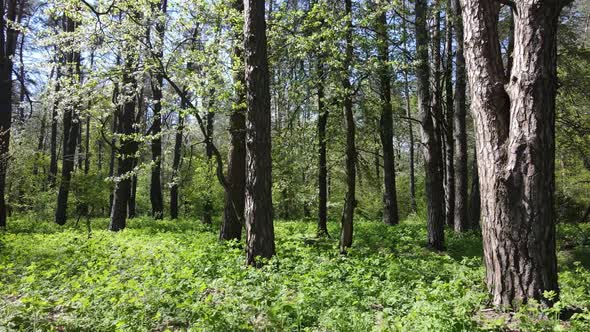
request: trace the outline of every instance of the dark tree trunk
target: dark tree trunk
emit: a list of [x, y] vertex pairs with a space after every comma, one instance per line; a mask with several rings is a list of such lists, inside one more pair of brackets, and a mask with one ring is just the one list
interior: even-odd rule
[[[213, 164], [213, 142], [214, 126], [215, 114], [214, 110], [215, 90], [211, 89], [209, 93], [209, 100], [208, 111], [206, 115], [206, 124], [205, 151], [207, 159], [207, 165], [209, 174], [212, 174]], [[206, 225], [212, 225], [213, 203], [213, 193], [210, 186], [206, 190], [204, 206], [203, 209], [203, 216], [202, 223]]]
[[[352, 88], [350, 80], [350, 69], [352, 61], [353, 52], [352, 37], [352, 17], [349, 17], [347, 21], [346, 34], [346, 42], [343, 69], [343, 76], [342, 83], [344, 91], [344, 112], [346, 132], [346, 191], [341, 223], [340, 252], [345, 253], [347, 249], [352, 245], [353, 239], [353, 224], [354, 212], [356, 205], [355, 190], [356, 192], [356, 167], [355, 169], [356, 156], [355, 135], [356, 127], [353, 110], [352, 92]], [[345, 0], [345, 15], [352, 16], [352, 0]]]
[[[64, 137], [63, 142], [62, 172], [60, 185], [57, 199], [57, 203], [55, 215], [55, 222], [60, 225], [65, 225], [67, 218], [67, 211], [71, 177], [74, 170], [75, 162], [75, 154], [80, 132], [80, 121], [76, 109], [81, 105], [76, 105], [73, 107], [68, 107], [64, 110], [63, 123], [63, 133]], [[80, 52], [75, 50], [67, 50], [65, 57], [66, 72], [68, 84], [75, 87], [79, 86], [80, 70]], [[70, 33], [74, 32], [79, 24], [71, 18], [64, 15], [64, 31]]]
[[428, 247], [437, 250], [444, 250], [444, 219], [445, 215], [443, 203], [444, 193], [441, 168], [441, 150], [437, 134], [434, 125], [432, 112], [430, 106], [428, 47], [428, 34], [426, 24], [426, 20], [427, 4], [426, 0], [415, 0], [416, 29], [416, 37], [417, 57], [418, 63], [416, 69], [418, 101], [421, 119], [424, 161], [425, 165], [425, 186], [428, 214], [427, 221]]
[[[156, 220], [163, 219], [163, 199], [161, 179], [162, 140], [161, 142], [162, 128], [162, 96], [163, 76], [159, 71], [152, 75], [151, 87], [152, 91], [154, 105], [153, 106], [153, 117], [152, 132], [153, 138], [151, 143], [152, 161], [151, 179], [150, 186], [150, 198], [152, 209], [152, 215]], [[157, 40], [153, 43], [156, 45], [156, 57], [163, 58], [163, 46], [165, 34], [165, 19], [159, 19], [156, 25]], [[158, 7], [159, 14], [165, 16], [167, 9], [167, 0], [160, 0]]]
[[57, 144], [58, 126], [58, 109], [59, 103], [57, 99], [60, 91], [61, 68], [60, 70], [61, 63], [58, 63], [56, 71], [56, 76], [55, 99], [52, 109], [51, 124], [50, 147], [50, 162], [48, 178], [49, 185], [52, 187], [55, 185], [57, 176], [58, 168]]
[[[131, 219], [135, 218], [137, 214], [136, 211], [136, 197], [138, 179], [137, 178], [137, 173], [136, 175], [134, 171], [131, 180], [131, 186], [129, 198], [127, 205], [127, 210], [128, 218]], [[134, 158], [132, 169], [136, 167], [138, 162], [136, 158]]]
[[245, 215], [245, 221], [247, 237], [246, 244], [247, 257], [245, 262], [250, 265], [260, 265], [259, 258], [269, 258], [275, 255], [272, 196], [271, 159], [271, 136], [270, 95], [265, 14], [265, 0], [244, 0], [245, 12], [244, 38], [245, 42], [245, 70], [247, 113], [246, 138], [247, 164]]
[[[223, 217], [220, 233], [220, 240], [240, 240], [243, 226], [244, 215], [246, 162], [246, 110], [245, 82], [243, 58], [244, 54], [243, 47], [243, 32], [239, 25], [233, 26], [235, 36], [235, 41], [233, 47], [233, 76], [236, 83], [234, 86], [234, 103], [230, 117], [230, 133], [231, 137], [228, 163], [227, 170], [228, 190], [225, 191], [225, 197]], [[244, 6], [243, 0], [233, 0], [232, 5], [233, 9], [243, 16]]]
[[395, 163], [393, 145], [393, 113], [391, 101], [391, 74], [389, 68], [389, 49], [386, 12], [385, 8], [377, 8], [381, 11], [378, 16], [376, 24], [379, 67], [378, 72], [380, 84], [381, 112], [379, 125], [381, 142], [383, 150], [384, 178], [384, 186], [383, 201], [384, 205], [383, 216], [383, 221], [389, 225], [394, 225], [399, 223], [396, 188]]
[[181, 103], [181, 109], [178, 113], [178, 120], [175, 137], [172, 171], [172, 183], [170, 187], [170, 215], [171, 219], [177, 219], [178, 217], [179, 194], [180, 170], [180, 166], [182, 154], [182, 146], [184, 123], [184, 115], [183, 113], [186, 108], [186, 105], [183, 100]]
[[514, 41], [513, 64], [509, 79], [505, 76], [497, 29], [499, 7], [497, 3], [472, 0], [463, 0], [463, 18], [465, 25], [465, 56], [469, 75], [471, 107], [475, 120], [478, 168], [480, 179], [483, 236], [487, 283], [495, 306], [510, 307], [533, 299], [550, 304], [542, 295], [546, 291], [558, 292], [554, 213], [555, 101], [557, 86], [556, 62], [557, 58], [557, 43], [556, 36], [559, 12], [567, 2], [527, 0], [517, 2], [514, 6], [517, 13], [514, 17]]
[[0, 2], [0, 13], [2, 13], [0, 20], [0, 228], [6, 228], [7, 209], [5, 199], [6, 176], [9, 158], [9, 152], [10, 134], [12, 118], [12, 78], [13, 62], [12, 58], [15, 53], [18, 31], [13, 28], [7, 21], [15, 21], [17, 13], [17, 0], [9, 0]]
[[119, 139], [120, 144], [118, 148], [117, 175], [113, 197], [109, 230], [114, 231], [120, 231], [126, 227], [126, 223], [128, 211], [128, 204], [132, 191], [132, 187], [133, 169], [137, 151], [139, 146], [133, 137], [136, 130], [134, 126], [136, 119], [135, 108], [136, 110], [136, 101], [134, 95], [135, 87], [137, 83], [133, 75], [134, 68], [136, 57], [131, 50], [127, 50], [128, 53], [125, 62], [125, 67], [123, 71], [123, 86], [126, 87], [121, 94], [124, 98], [123, 104], [117, 112], [117, 119]]
[[445, 172], [446, 176], [445, 191], [446, 224], [450, 227], [454, 227], [455, 203], [455, 178], [454, 155], [454, 139], [453, 135], [454, 131], [453, 102], [453, 59], [452, 40], [453, 36], [452, 21], [453, 15], [451, 5], [451, 0], [447, 0], [446, 5], [446, 18], [445, 25], [446, 29], [445, 36], [445, 71], [444, 75], [445, 83], [445, 130], [444, 132], [446, 153], [445, 154]]
[[[116, 141], [115, 135], [118, 131], [118, 125], [117, 118], [118, 118], [117, 114], [118, 110], [115, 110], [115, 115], [113, 119], [112, 128], [112, 132], [113, 136], [110, 143], [111, 150], [110, 151], [109, 167], [109, 171], [108, 175], [111, 180], [114, 175], [116, 159], [116, 147], [115, 149]], [[109, 199], [109, 211], [113, 210], [112, 209], [114, 197], [114, 190], [112, 190]], [[118, 97], [117, 87], [114, 87], [113, 99], [115, 103]]]
[[466, 82], [465, 59], [463, 53], [463, 27], [461, 15], [461, 6], [459, 0], [453, 0], [454, 18], [453, 20], [457, 46], [456, 51], [455, 86], [453, 122], [454, 120], [454, 156], [455, 178], [455, 198], [454, 221], [454, 230], [457, 232], [463, 232], [469, 228], [468, 209], [468, 187], [467, 144], [466, 121]]
[[[410, 192], [410, 207], [412, 212], [417, 212], [417, 207], [415, 191], [415, 151], [414, 132], [413, 128], [411, 107], [408, 75], [408, 71], [406, 68], [403, 73], [404, 77], [404, 94], [407, 122], [408, 120], [409, 149], [409, 170]], [[404, 18], [402, 21], [403, 43], [404, 49], [407, 50], [407, 39], [409, 38], [406, 26], [406, 22]], [[402, 0], [403, 11], [405, 11], [405, 0]]]

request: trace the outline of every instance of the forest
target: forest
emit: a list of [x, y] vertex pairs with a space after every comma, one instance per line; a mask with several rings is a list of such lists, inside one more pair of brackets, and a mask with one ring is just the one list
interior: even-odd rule
[[585, 0], [0, 0], [0, 331], [590, 331], [590, 2]]

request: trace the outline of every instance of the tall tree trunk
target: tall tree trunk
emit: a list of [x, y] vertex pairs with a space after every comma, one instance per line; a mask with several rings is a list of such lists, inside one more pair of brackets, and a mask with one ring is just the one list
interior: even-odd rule
[[481, 211], [480, 196], [479, 177], [477, 163], [477, 151], [474, 147], [473, 161], [472, 166], [472, 179], [471, 192], [469, 197], [468, 214], [467, 224], [466, 228], [476, 229], [480, 228], [480, 221]]
[[175, 140], [173, 157], [172, 174], [172, 183], [170, 187], [170, 219], [178, 219], [178, 207], [180, 172], [180, 165], [182, 154], [182, 146], [184, 123], [184, 110], [186, 109], [186, 105], [183, 100], [181, 103], [181, 109], [178, 113], [178, 119], [175, 136]]
[[245, 42], [245, 71], [247, 110], [246, 142], [247, 160], [246, 194], [245, 207], [245, 221], [247, 237], [246, 244], [246, 250], [247, 254], [246, 263], [250, 265], [259, 265], [259, 258], [269, 258], [275, 255], [272, 196], [271, 159], [271, 136], [270, 95], [265, 14], [265, 0], [244, 0], [245, 12], [244, 38]]
[[2, 13], [0, 20], [0, 228], [6, 227], [7, 209], [5, 199], [6, 173], [8, 168], [10, 135], [12, 116], [12, 83], [13, 57], [15, 53], [16, 45], [18, 37], [18, 31], [11, 26], [9, 22], [14, 22], [17, 15], [17, 0], [9, 0], [0, 2], [0, 13]]
[[384, 186], [383, 201], [384, 205], [383, 216], [383, 222], [389, 225], [399, 224], [396, 188], [395, 163], [393, 145], [393, 113], [391, 101], [391, 76], [389, 68], [389, 50], [386, 9], [381, 5], [376, 9], [380, 11], [376, 21], [377, 42], [379, 66], [378, 72], [380, 84], [381, 112], [380, 117], [380, 135], [383, 152], [384, 176]]
[[[163, 96], [162, 92], [163, 80], [162, 74], [158, 71], [152, 75], [151, 86], [153, 98], [153, 117], [152, 132], [153, 138], [151, 143], [152, 161], [151, 179], [150, 186], [150, 198], [152, 209], [152, 215], [156, 220], [163, 219], [163, 199], [161, 179], [161, 169], [162, 147], [161, 134], [162, 136], [162, 100]], [[158, 19], [156, 26], [157, 39], [154, 43], [156, 46], [156, 56], [162, 59], [165, 33], [165, 17], [167, 10], [167, 0], [160, 0], [157, 6], [160, 15], [165, 16]]]
[[[223, 218], [221, 226], [220, 235], [220, 240], [240, 240], [242, 231], [244, 214], [246, 171], [246, 143], [245, 139], [246, 131], [246, 104], [244, 67], [243, 58], [244, 54], [243, 45], [243, 31], [240, 24], [236, 24], [233, 28], [235, 40], [233, 47], [233, 53], [232, 74], [236, 83], [234, 86], [234, 101], [230, 118], [230, 133], [231, 137], [228, 163], [227, 170], [227, 177], [229, 189], [225, 191], [225, 196]], [[232, 7], [238, 14], [243, 16], [244, 6], [243, 0], [232, 0]]]
[[428, 213], [427, 222], [428, 246], [433, 249], [438, 250], [444, 250], [444, 219], [445, 215], [443, 203], [444, 193], [441, 168], [441, 150], [436, 130], [434, 126], [433, 115], [430, 106], [430, 90], [429, 86], [430, 82], [428, 50], [428, 34], [426, 24], [426, 20], [427, 4], [426, 0], [416, 0], [415, 5], [416, 25], [415, 23], [417, 56], [418, 63], [416, 69], [418, 102], [421, 118], [424, 162], [425, 164], [425, 187], [427, 202]]
[[48, 181], [51, 188], [55, 185], [57, 176], [58, 168], [57, 143], [58, 127], [58, 109], [59, 105], [58, 96], [60, 91], [61, 67], [63, 61], [59, 61], [59, 62], [56, 66], [56, 84], [54, 93], [55, 97], [52, 108], [51, 123], [50, 146], [50, 164], [49, 168]]
[[346, 41], [343, 69], [343, 76], [342, 83], [344, 91], [344, 112], [346, 132], [346, 191], [341, 223], [340, 252], [345, 253], [347, 248], [351, 247], [353, 240], [353, 225], [354, 211], [357, 203], [355, 198], [356, 184], [356, 167], [355, 169], [356, 156], [355, 135], [356, 127], [353, 110], [352, 92], [352, 88], [350, 80], [350, 69], [352, 61], [353, 52], [352, 37], [352, 4], [351, 0], [344, 0], [345, 6], [345, 14], [349, 16], [346, 25]]
[[[413, 124], [409, 89], [408, 69], [403, 70], [404, 80], [404, 94], [407, 122], [408, 120], [409, 149], [409, 170], [410, 192], [410, 204], [411, 212], [417, 212], [417, 207], [415, 191], [415, 148]], [[408, 50], [407, 43], [407, 39], [409, 38], [406, 26], [405, 17], [402, 21], [403, 44], [404, 50]], [[405, 12], [405, 0], [402, 0], [403, 11]]]
[[518, 14], [514, 16], [514, 40], [513, 65], [509, 80], [505, 77], [497, 29], [499, 5], [493, 2], [463, 0], [463, 18], [465, 25], [465, 55], [469, 75], [471, 109], [475, 119], [478, 168], [480, 179], [482, 214], [482, 230], [487, 284], [495, 306], [508, 307], [534, 299], [546, 303], [550, 302], [542, 296], [545, 291], [558, 291], [554, 214], [555, 101], [557, 86], [556, 62], [557, 58], [556, 32], [560, 10], [567, 2], [530, 0], [520, 1], [512, 5]]
[[[210, 89], [209, 94], [209, 104], [207, 109], [206, 120], [205, 150], [207, 159], [207, 163], [208, 173], [212, 175], [213, 163], [213, 144], [214, 124], [215, 116], [214, 107], [215, 93], [215, 89]], [[213, 203], [213, 192], [210, 185], [206, 191], [205, 197], [205, 201], [203, 209], [203, 217], [202, 222], [206, 225], [212, 225]]]
[[[80, 132], [80, 124], [78, 112], [79, 104], [72, 107], [66, 107], [64, 111], [63, 122], [63, 133], [64, 137], [63, 142], [62, 172], [60, 185], [57, 199], [57, 203], [55, 215], [55, 222], [60, 225], [65, 225], [67, 218], [67, 211], [71, 177], [75, 164], [75, 154]], [[75, 87], [79, 86], [81, 72], [80, 65], [81, 56], [79, 51], [67, 49], [65, 56], [65, 61], [67, 79], [69, 85]], [[71, 18], [64, 15], [64, 31], [68, 33], [74, 33], [79, 23]]]
[[465, 59], [463, 53], [463, 25], [461, 15], [461, 5], [459, 0], [453, 0], [454, 17], [453, 19], [457, 45], [456, 51], [455, 85], [453, 118], [454, 124], [454, 146], [455, 188], [454, 231], [459, 232], [463, 232], [469, 228], [468, 209], [468, 182], [466, 116], [466, 82]]
[[453, 14], [451, 6], [451, 0], [447, 0], [446, 4], [445, 37], [445, 71], [444, 75], [445, 83], [445, 130], [444, 132], [446, 153], [445, 154], [445, 172], [446, 176], [445, 191], [446, 224], [451, 227], [454, 227], [455, 203], [455, 178], [454, 155], [454, 139], [453, 135], [454, 131], [453, 102], [453, 53], [452, 44], [453, 34], [452, 21]]
[[109, 230], [114, 231], [120, 231], [126, 227], [126, 223], [128, 211], [128, 203], [131, 195], [134, 164], [138, 148], [138, 144], [133, 137], [136, 130], [134, 127], [136, 119], [135, 108], [136, 110], [136, 101], [134, 91], [137, 83], [133, 75], [136, 58], [133, 50], [126, 50], [127, 54], [123, 71], [123, 87], [126, 87], [121, 94], [123, 98], [123, 104], [117, 112], [117, 119], [119, 139], [120, 144], [118, 148], [117, 175], [113, 197]]

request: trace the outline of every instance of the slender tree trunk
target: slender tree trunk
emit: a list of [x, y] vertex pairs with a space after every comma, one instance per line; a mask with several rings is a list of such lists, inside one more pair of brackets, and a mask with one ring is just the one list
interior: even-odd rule
[[[417, 207], [415, 191], [415, 151], [414, 132], [413, 128], [411, 106], [409, 88], [408, 69], [403, 70], [404, 80], [404, 94], [407, 122], [408, 120], [409, 149], [409, 169], [410, 191], [410, 207], [412, 212], [417, 212]], [[405, 18], [402, 21], [403, 45], [404, 50], [408, 50], [407, 43], [408, 35]], [[405, 12], [405, 0], [402, 0], [403, 11]]]
[[469, 228], [468, 209], [468, 197], [467, 144], [466, 121], [466, 82], [465, 59], [463, 53], [463, 27], [461, 15], [461, 5], [459, 0], [453, 0], [454, 12], [454, 19], [453, 19], [457, 45], [456, 50], [455, 84], [453, 122], [454, 120], [454, 146], [455, 188], [454, 231], [459, 232], [463, 232]]
[[345, 253], [347, 249], [352, 245], [353, 239], [353, 225], [354, 211], [357, 203], [355, 198], [356, 184], [356, 169], [355, 165], [356, 159], [355, 133], [356, 127], [353, 110], [352, 89], [350, 81], [350, 69], [352, 61], [353, 52], [352, 37], [352, 4], [351, 0], [344, 0], [345, 6], [345, 14], [349, 16], [347, 22], [345, 54], [343, 68], [343, 78], [342, 83], [344, 91], [344, 112], [346, 132], [346, 182], [347, 186], [341, 224], [342, 224], [340, 243], [340, 252]]
[[175, 137], [172, 171], [172, 183], [170, 187], [170, 215], [171, 219], [178, 219], [178, 207], [180, 171], [180, 165], [182, 154], [182, 146], [184, 123], [184, 116], [183, 111], [186, 107], [182, 101], [181, 110], [178, 115], [178, 120]]
[[[65, 225], [67, 218], [67, 211], [71, 177], [74, 170], [75, 162], [75, 154], [80, 132], [80, 121], [76, 109], [81, 105], [76, 105], [73, 107], [68, 107], [64, 110], [63, 125], [63, 133], [64, 137], [63, 142], [62, 172], [60, 185], [57, 199], [57, 203], [55, 215], [55, 222], [60, 225]], [[80, 66], [80, 52], [75, 50], [68, 50], [65, 56], [66, 64], [65, 62], [68, 84], [74, 87], [78, 87], [81, 73]], [[71, 33], [75, 31], [78, 25], [71, 17], [64, 16], [64, 31]]]
[[389, 225], [394, 225], [399, 223], [396, 188], [395, 161], [393, 146], [393, 113], [391, 101], [391, 74], [389, 68], [389, 49], [387, 25], [387, 17], [385, 8], [380, 6], [376, 24], [379, 67], [380, 92], [381, 98], [380, 133], [381, 142], [383, 150], [384, 178], [384, 186], [383, 201], [384, 205], [383, 216], [383, 222]]
[[247, 113], [246, 137], [247, 165], [245, 212], [247, 265], [258, 265], [262, 262], [258, 258], [269, 258], [275, 255], [272, 196], [271, 159], [271, 136], [270, 95], [265, 14], [265, 0], [244, 0], [245, 12], [244, 38], [245, 42], [245, 62]]
[[477, 163], [477, 151], [474, 147], [474, 155], [472, 166], [472, 179], [471, 192], [469, 198], [467, 227], [472, 229], [476, 229], [480, 228], [481, 205], [480, 202], [480, 194], [479, 179]]
[[456, 197], [455, 188], [454, 143], [453, 88], [453, 52], [452, 45], [453, 35], [452, 20], [453, 14], [451, 6], [451, 0], [447, 0], [446, 4], [445, 39], [445, 51], [446, 55], [445, 62], [445, 72], [444, 76], [445, 82], [445, 136], [444, 134], [446, 151], [445, 156], [446, 182], [445, 186], [446, 190], [445, 194], [446, 220], [446, 224], [452, 228], [454, 227], [455, 205]]
[[[151, 143], [152, 161], [153, 164], [151, 172], [150, 193], [150, 199], [152, 207], [152, 215], [156, 220], [163, 219], [163, 199], [161, 179], [162, 140], [161, 142], [162, 128], [162, 100], [163, 96], [162, 92], [163, 80], [163, 75], [157, 72], [152, 76], [151, 86], [154, 104], [153, 107], [153, 117], [152, 132], [153, 138]], [[163, 46], [165, 34], [165, 19], [162, 18], [157, 21], [156, 27], [157, 39], [154, 43], [156, 46], [157, 57], [163, 58]], [[158, 7], [159, 14], [165, 17], [167, 10], [167, 0], [160, 0]]]
[[126, 227], [126, 223], [128, 211], [128, 203], [131, 195], [132, 185], [133, 171], [138, 145], [133, 136], [136, 130], [134, 126], [136, 119], [135, 108], [136, 110], [136, 101], [133, 94], [137, 83], [132, 73], [136, 58], [132, 50], [127, 50], [127, 54], [123, 74], [123, 86], [133, 86], [133, 88], [124, 90], [122, 94], [124, 98], [124, 102], [117, 114], [117, 120], [120, 145], [118, 148], [117, 175], [113, 197], [109, 230], [114, 231], [120, 231]]
[[[213, 164], [213, 142], [214, 126], [215, 114], [214, 110], [215, 90], [211, 89], [209, 92], [209, 100], [208, 111], [206, 115], [206, 130], [207, 132], [205, 140], [206, 142], [205, 147], [205, 151], [207, 159], [207, 165], [209, 174], [212, 174]], [[210, 185], [206, 191], [205, 197], [205, 201], [203, 209], [203, 217], [202, 222], [206, 225], [212, 225], [213, 204], [212, 197], [213, 193]]]
[[[245, 196], [246, 154], [246, 104], [244, 67], [243, 58], [244, 54], [243, 45], [243, 30], [239, 24], [232, 27], [234, 32], [235, 42], [233, 48], [234, 61], [232, 64], [233, 76], [236, 83], [234, 86], [234, 102], [230, 118], [230, 133], [231, 137], [228, 164], [227, 169], [229, 190], [225, 190], [225, 196], [223, 218], [221, 226], [220, 235], [220, 240], [240, 240], [243, 226]], [[243, 0], [233, 0], [232, 7], [239, 15], [243, 15], [244, 8], [244, 4]]]
[[428, 247], [437, 250], [444, 250], [444, 207], [443, 205], [444, 193], [441, 168], [440, 167], [441, 155], [441, 150], [437, 134], [433, 121], [433, 116], [430, 106], [430, 102], [428, 48], [428, 36], [426, 24], [426, 18], [427, 4], [426, 0], [416, 0], [415, 5], [416, 25], [415, 23], [417, 56], [418, 63], [416, 69], [418, 101], [421, 119], [424, 161], [425, 165], [425, 185], [428, 213], [427, 221]]
[[513, 64], [509, 79], [505, 76], [497, 29], [499, 7], [497, 3], [472, 0], [463, 0], [463, 18], [465, 25], [465, 56], [469, 75], [471, 107], [475, 120], [478, 168], [480, 179], [482, 214], [482, 230], [487, 284], [495, 306], [510, 307], [533, 299], [550, 304], [543, 296], [544, 291], [553, 291], [558, 293], [554, 214], [555, 101], [557, 86], [556, 62], [557, 58], [557, 44], [556, 35], [560, 10], [568, 2], [531, 0], [519, 1], [513, 5], [517, 13], [514, 17], [514, 41]]
[[56, 74], [55, 99], [53, 103], [52, 109], [51, 124], [50, 147], [50, 164], [49, 169], [48, 180], [50, 187], [54, 186], [56, 182], [58, 167], [57, 145], [58, 125], [58, 112], [59, 102], [58, 97], [60, 90], [61, 68], [63, 60], [60, 55], [60, 60], [56, 66]]

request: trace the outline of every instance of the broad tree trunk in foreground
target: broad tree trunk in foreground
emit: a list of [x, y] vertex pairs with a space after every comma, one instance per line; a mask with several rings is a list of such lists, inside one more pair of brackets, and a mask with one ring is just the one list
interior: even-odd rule
[[454, 230], [457, 232], [463, 232], [469, 228], [469, 224], [467, 211], [468, 207], [468, 182], [466, 116], [466, 83], [465, 60], [463, 53], [463, 27], [461, 15], [461, 6], [459, 0], [453, 0], [454, 14], [453, 20], [457, 46], [456, 51], [455, 86], [453, 122], [454, 120], [454, 157], [455, 179]]
[[[353, 110], [352, 92], [352, 88], [349, 75], [352, 59], [353, 52], [352, 39], [352, 19], [350, 16], [347, 23], [346, 40], [346, 47], [344, 59], [343, 73], [344, 77], [342, 81], [344, 92], [344, 111], [346, 134], [346, 182], [347, 186], [341, 224], [342, 225], [340, 243], [340, 252], [343, 253], [352, 245], [353, 237], [353, 225], [354, 211], [357, 203], [355, 195], [356, 187], [356, 167], [355, 169], [356, 156], [355, 135], [356, 127]], [[346, 15], [351, 16], [352, 10], [352, 5], [351, 0], [345, 0], [345, 11]]]
[[17, 0], [8, 0], [0, 3], [0, 36], [0, 228], [6, 227], [7, 210], [5, 200], [5, 195], [6, 175], [8, 166], [9, 154], [10, 131], [12, 119], [12, 92], [13, 88], [12, 79], [13, 62], [12, 58], [15, 54], [18, 31], [11, 27], [9, 21], [14, 21], [17, 14]]
[[430, 107], [429, 70], [428, 47], [428, 37], [426, 25], [426, 14], [427, 4], [426, 0], [416, 0], [415, 5], [416, 25], [416, 37], [417, 57], [418, 63], [416, 69], [417, 83], [418, 103], [421, 116], [423, 151], [426, 175], [425, 180], [425, 187], [428, 213], [427, 220], [428, 247], [437, 250], [444, 250], [444, 205], [443, 207], [444, 194], [442, 174], [440, 166], [442, 157], [441, 150], [436, 131], [434, 127], [433, 116]]
[[380, 90], [381, 100], [380, 131], [380, 135], [383, 152], [384, 176], [384, 186], [383, 201], [384, 205], [383, 216], [383, 221], [389, 225], [399, 224], [396, 189], [395, 164], [393, 145], [393, 113], [391, 101], [391, 76], [389, 68], [389, 56], [387, 20], [385, 8], [377, 8], [381, 11], [377, 19], [376, 25], [378, 49]]
[[483, 235], [487, 285], [496, 306], [510, 307], [533, 299], [548, 303], [543, 297], [545, 290], [558, 292], [554, 213], [555, 100], [557, 87], [556, 66], [556, 33], [559, 13], [566, 2], [542, 0], [524, 0], [515, 3], [513, 67], [509, 77], [504, 72], [498, 38], [497, 26], [499, 5], [493, 2], [473, 0], [462, 0], [465, 31], [465, 54], [469, 77], [472, 113], [475, 119], [478, 167], [480, 181]]
[[246, 145], [247, 156], [246, 161], [247, 168], [246, 185], [245, 214], [247, 264], [256, 266], [260, 264], [259, 258], [271, 258], [275, 253], [272, 197], [271, 158], [271, 130], [270, 95], [265, 14], [265, 0], [244, 0], [245, 14], [244, 36], [245, 42], [245, 73], [247, 106]]
[[[230, 118], [230, 133], [231, 137], [227, 173], [228, 190], [226, 190], [225, 195], [224, 210], [220, 233], [220, 240], [240, 240], [243, 226], [245, 195], [246, 155], [246, 145], [245, 141], [246, 127], [246, 104], [243, 57], [243, 31], [237, 27], [240, 25], [233, 27], [235, 35], [233, 51], [234, 52], [233, 75], [236, 82], [234, 86], [234, 102]], [[241, 15], [243, 15], [244, 5], [242, 0], [233, 0], [231, 7]]]
[[[57, 203], [55, 215], [55, 222], [60, 225], [65, 225], [67, 218], [67, 208], [71, 177], [74, 170], [75, 162], [75, 153], [80, 131], [80, 121], [77, 108], [81, 105], [71, 105], [64, 109], [63, 124], [63, 145], [62, 172], [60, 185], [57, 199]], [[75, 50], [67, 50], [65, 56], [66, 64], [65, 62], [67, 80], [69, 85], [75, 87], [79, 86], [80, 68], [80, 52]], [[64, 31], [71, 33], [76, 30], [77, 24], [71, 17], [64, 17]]]

